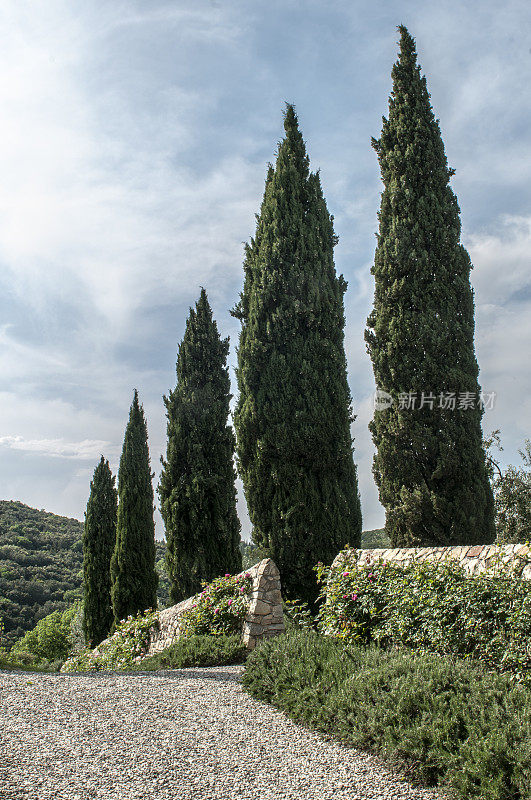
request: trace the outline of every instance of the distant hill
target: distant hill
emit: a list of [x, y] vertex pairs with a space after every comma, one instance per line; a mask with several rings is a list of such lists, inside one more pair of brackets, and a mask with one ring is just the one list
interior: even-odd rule
[[[0, 501], [0, 618], [4, 623], [5, 643], [8, 648], [43, 617], [56, 610], [63, 610], [82, 594], [82, 548], [81, 539], [83, 524], [78, 520], [59, 516], [40, 510], [35, 509], [16, 501]], [[168, 580], [163, 567], [166, 542], [157, 542], [156, 565], [159, 572], [159, 605], [166, 606], [168, 601]]]
[[390, 541], [386, 534], [384, 528], [380, 529], [375, 529], [362, 532], [361, 543], [362, 549], [390, 548]]

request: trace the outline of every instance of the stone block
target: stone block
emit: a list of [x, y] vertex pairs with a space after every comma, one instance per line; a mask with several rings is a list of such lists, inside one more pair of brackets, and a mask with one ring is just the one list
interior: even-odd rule
[[260, 615], [267, 614], [271, 613], [272, 604], [266, 601], [257, 599], [251, 602], [249, 609], [249, 614], [255, 614]]

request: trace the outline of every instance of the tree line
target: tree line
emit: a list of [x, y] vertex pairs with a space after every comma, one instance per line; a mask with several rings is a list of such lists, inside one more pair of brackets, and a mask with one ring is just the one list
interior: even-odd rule
[[[197, 592], [201, 581], [241, 568], [234, 460], [243, 483], [256, 546], [278, 563], [286, 595], [314, 603], [316, 598], [315, 563], [330, 562], [344, 545], [360, 546], [362, 520], [351, 428], [353, 416], [344, 345], [346, 280], [335, 271], [333, 252], [338, 241], [317, 172], [312, 171], [294, 107], [288, 104], [284, 116], [284, 136], [268, 169], [254, 236], [245, 247], [243, 291], [231, 313], [241, 322], [236, 373], [238, 389], [233, 431], [229, 423], [230, 384], [227, 367], [228, 340], [220, 337], [204, 288], [189, 316], [178, 353], [176, 388], [165, 399], [168, 441], [158, 491], [167, 540], [167, 566], [173, 603]], [[474, 344], [474, 302], [470, 281], [471, 261], [460, 240], [460, 214], [441, 135], [411, 34], [401, 25], [399, 56], [393, 67], [389, 112], [378, 140], [372, 139], [383, 180], [375, 261], [371, 270], [375, 280], [374, 305], [364, 333], [377, 387], [391, 400], [385, 408], [376, 407], [370, 429], [377, 449], [372, 468], [386, 514], [385, 532], [393, 547], [465, 545], [495, 541], [494, 503], [481, 428], [480, 390]], [[86, 587], [92, 574], [103, 576], [87, 607], [112, 599], [113, 619], [153, 605], [156, 587], [153, 566], [153, 502], [145, 420], [135, 392], [119, 474], [117, 518], [112, 475], [103, 458], [94, 477], [85, 526]], [[108, 627], [112, 618], [108, 609], [94, 614], [94, 632]], [[455, 397], [467, 396], [469, 404], [456, 406]]]

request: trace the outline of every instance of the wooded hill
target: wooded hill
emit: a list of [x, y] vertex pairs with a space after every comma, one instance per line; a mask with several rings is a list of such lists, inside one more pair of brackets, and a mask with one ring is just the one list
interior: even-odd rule
[[[8, 647], [34, 627], [40, 619], [56, 610], [64, 610], [77, 598], [82, 597], [82, 548], [81, 539], [83, 524], [78, 520], [55, 515], [41, 510], [35, 509], [16, 501], [0, 501], [0, 619], [4, 625], [4, 645]], [[158, 603], [163, 607], [168, 603], [168, 581], [163, 565], [165, 542], [156, 542], [156, 565], [159, 576]]]

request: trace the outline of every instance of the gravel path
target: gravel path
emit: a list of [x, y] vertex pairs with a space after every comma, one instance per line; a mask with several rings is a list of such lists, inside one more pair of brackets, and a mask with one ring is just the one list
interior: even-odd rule
[[0, 800], [231, 800], [278, 800], [291, 797], [303, 800], [402, 800], [406, 799], [429, 800], [442, 797], [434, 791], [413, 788], [388, 772], [378, 759], [325, 740], [288, 720], [282, 713], [254, 700], [242, 691], [238, 678], [242, 667], [220, 667], [137, 674], [47, 675], [0, 672]]

